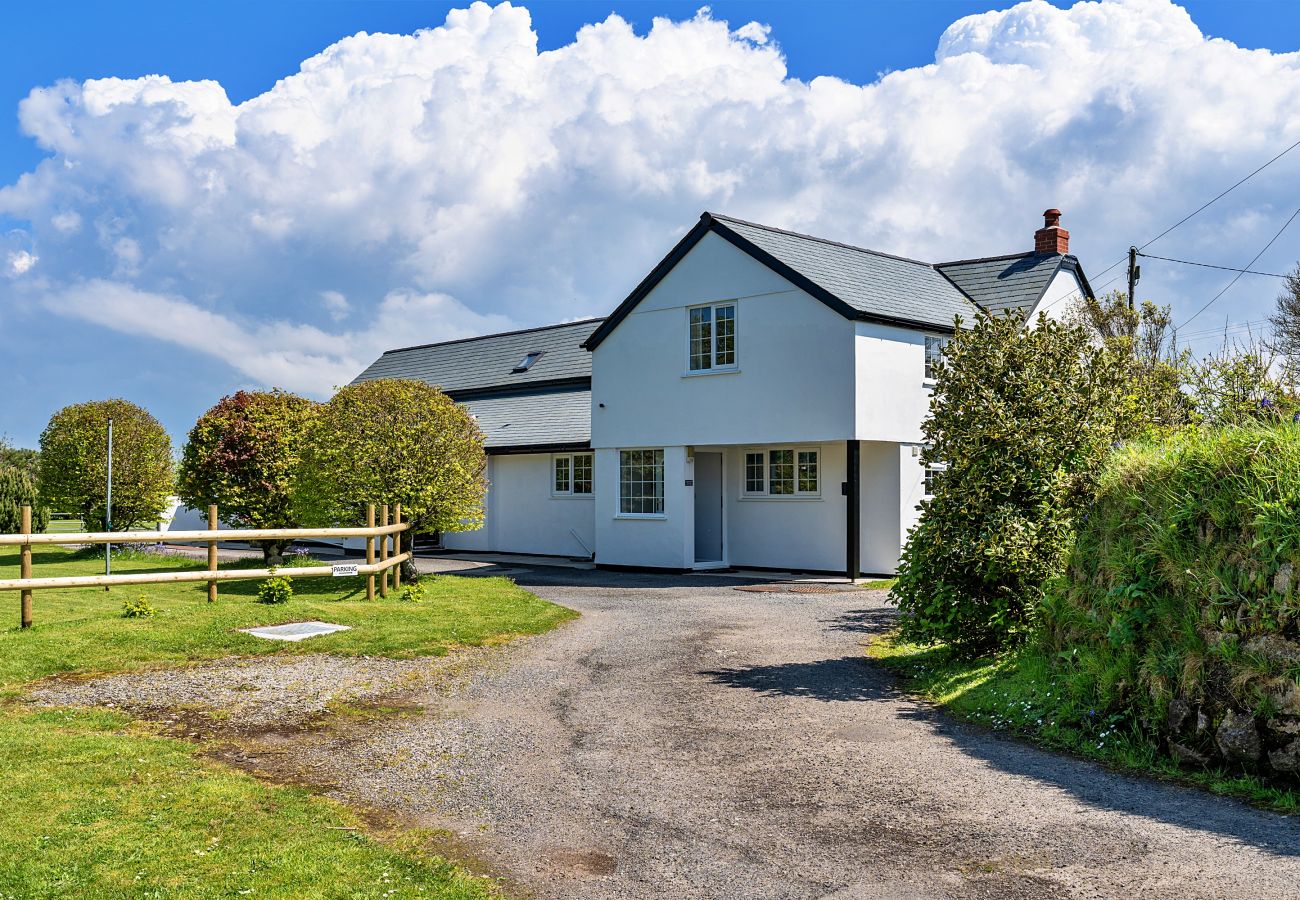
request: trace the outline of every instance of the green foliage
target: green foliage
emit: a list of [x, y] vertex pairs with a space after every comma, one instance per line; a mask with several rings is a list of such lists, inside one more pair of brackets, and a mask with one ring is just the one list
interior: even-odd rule
[[1300, 636], [1300, 458], [1300, 426], [1288, 423], [1277, 426], [1207, 430], [1188, 429], [1171, 439], [1126, 447], [1116, 452], [1102, 471], [1095, 502], [1080, 527], [1066, 576], [1054, 584], [1042, 605], [1042, 637], [1045, 648], [1056, 655], [1080, 692], [1100, 708], [1121, 712], [1144, 727], [1153, 742], [1172, 699], [1183, 697], [1221, 711], [1230, 706], [1271, 720], [1279, 696], [1288, 696], [1295, 673], [1253, 649], [1279, 639], [1284, 650]]
[[947, 463], [905, 547], [892, 597], [901, 610], [905, 638], [921, 643], [944, 642], [969, 653], [1024, 637], [1045, 583], [1060, 571], [1072, 542], [1074, 515], [1091, 498], [1093, 474], [1117, 435], [1136, 427], [1121, 417], [1130, 406], [1121, 403], [1129, 367], [1122, 355], [1092, 340], [1084, 328], [1040, 318], [1028, 328], [1015, 318], [980, 316], [970, 330], [958, 328], [937, 375], [930, 413], [922, 429], [927, 443], [924, 461]]
[[37, 491], [33, 477], [25, 470], [0, 464], [0, 534], [21, 532], [21, 514], [23, 505], [32, 506], [32, 531], [38, 533], [46, 531], [49, 521], [49, 509], [38, 502]]
[[482, 526], [486, 463], [481, 433], [469, 414], [436, 388], [415, 380], [376, 380], [343, 387], [324, 407], [308, 432], [294, 486], [295, 509], [306, 524], [356, 524], [363, 516], [366, 503], [402, 504], [403, 517], [419, 532], [472, 530]]
[[259, 586], [257, 592], [257, 602], [265, 604], [280, 604], [287, 603], [292, 598], [294, 593], [291, 579], [287, 577], [272, 577], [262, 582]]
[[157, 610], [151, 605], [147, 597], [143, 596], [123, 600], [123, 618], [152, 618], [157, 614]]
[[1271, 330], [1267, 346], [1282, 357], [1289, 383], [1294, 384], [1300, 380], [1300, 265], [1287, 275], [1285, 287], [1277, 299], [1274, 313], [1269, 318]]
[[425, 596], [424, 586], [418, 581], [413, 583], [409, 583], [404, 586], [399, 596], [399, 600], [403, 602], [418, 603], [424, 602]]
[[76, 512], [90, 530], [105, 526], [107, 478], [107, 423], [111, 416], [114, 426], [113, 491], [113, 529], [122, 530], [158, 522], [166, 508], [173, 485], [171, 441], [161, 424], [143, 408], [124, 400], [116, 399], [67, 406], [55, 413], [40, 438], [40, 493], [44, 504], [61, 512]]
[[[190, 432], [178, 470], [177, 493], [186, 505], [201, 510], [217, 503], [222, 520], [240, 528], [294, 528], [300, 525], [292, 507], [291, 485], [307, 430], [317, 414], [318, 403], [281, 391], [253, 392], [240, 391], [221, 400], [201, 416]], [[285, 541], [261, 542], [265, 556], [269, 561], [283, 553]]]
[[34, 450], [12, 446], [4, 437], [0, 435], [0, 468], [9, 467], [20, 469], [25, 472], [36, 482], [39, 477], [39, 453]]
[[1204, 427], [1244, 426], [1293, 421], [1300, 412], [1300, 400], [1278, 374], [1274, 354], [1262, 344], [1250, 344], [1242, 346], [1225, 347], [1220, 353], [1211, 354], [1188, 368], [1188, 391], [1195, 421]]

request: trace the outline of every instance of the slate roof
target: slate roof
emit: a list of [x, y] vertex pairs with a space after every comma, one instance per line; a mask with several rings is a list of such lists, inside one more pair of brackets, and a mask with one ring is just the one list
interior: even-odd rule
[[[392, 350], [386, 352], [355, 379], [353, 383], [382, 378], [413, 378], [435, 385], [450, 394], [468, 390], [534, 385], [541, 382], [591, 378], [591, 355], [580, 347], [603, 320], [594, 318], [577, 322]], [[525, 373], [512, 372], [527, 354], [542, 350], [543, 356]]]
[[739, 236], [821, 287], [855, 311], [872, 317], [951, 329], [954, 317], [960, 316], [969, 321], [977, 311], [968, 298], [930, 264], [715, 214], [709, 214], [723, 228]]
[[1063, 267], [1079, 273], [1077, 260], [1073, 256], [1054, 254], [1036, 254], [1031, 252], [1019, 254], [936, 264], [935, 268], [949, 279], [968, 296], [995, 316], [1012, 309], [1023, 318], [1029, 315], [1042, 297], [1057, 274]]
[[[603, 320], [595, 319], [387, 351], [358, 376], [353, 383], [384, 378], [411, 378], [438, 386], [475, 416], [485, 436], [485, 448], [499, 452], [527, 448], [558, 448], [590, 444], [591, 355], [581, 346]], [[526, 372], [513, 372], [527, 354], [540, 351], [542, 355]]]
[[590, 439], [591, 393], [588, 388], [527, 394], [512, 394], [474, 398], [460, 402], [475, 418], [485, 437], [485, 446], [489, 451], [525, 447], [541, 447], [588, 446]]

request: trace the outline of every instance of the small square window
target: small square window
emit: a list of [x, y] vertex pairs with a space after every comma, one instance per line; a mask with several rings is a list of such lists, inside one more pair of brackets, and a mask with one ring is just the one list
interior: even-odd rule
[[576, 496], [590, 496], [593, 492], [593, 454], [589, 453], [560, 454], [553, 457], [553, 493], [557, 495]]
[[691, 372], [702, 372], [720, 368], [735, 368], [737, 361], [736, 334], [736, 305], [731, 303], [689, 308], [688, 367]]

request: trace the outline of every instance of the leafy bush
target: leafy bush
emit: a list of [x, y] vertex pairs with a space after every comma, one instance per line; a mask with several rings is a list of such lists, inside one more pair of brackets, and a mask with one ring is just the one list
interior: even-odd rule
[[150, 618], [156, 615], [157, 611], [150, 603], [146, 597], [142, 595], [133, 600], [129, 599], [125, 600], [123, 604], [123, 617], [128, 618]]
[[1086, 329], [1040, 318], [1028, 328], [1015, 318], [980, 316], [970, 331], [958, 328], [938, 372], [930, 413], [922, 429], [927, 443], [923, 461], [946, 463], [904, 550], [892, 596], [902, 612], [901, 627], [905, 640], [923, 644], [942, 642], [972, 653], [1024, 637], [1045, 583], [1060, 571], [1071, 545], [1075, 513], [1091, 497], [1093, 475], [1118, 433], [1127, 366], [1116, 354], [1095, 345]]
[[36, 484], [29, 472], [23, 469], [0, 464], [0, 534], [21, 532], [22, 506], [27, 505], [32, 506], [32, 532], [44, 532], [48, 526], [49, 518], [48, 508], [38, 502]]
[[1053, 585], [1041, 607], [1044, 647], [1056, 653], [1075, 693], [1107, 711], [1125, 713], [1180, 758], [1202, 763], [1220, 759], [1300, 772], [1300, 692], [1300, 446], [1300, 425], [1185, 431], [1172, 439], [1118, 449], [1103, 470], [1096, 500], [1082, 520], [1066, 576]]
[[114, 422], [113, 525], [118, 530], [157, 523], [167, 507], [173, 484], [171, 440], [162, 425], [144, 409], [122, 399], [77, 404], [63, 408], [52, 417], [40, 439], [40, 494], [45, 505], [78, 514], [89, 531], [103, 528], [106, 516], [107, 468], [106, 436], [109, 417]]
[[403, 602], [420, 603], [424, 602], [425, 597], [423, 585], [418, 582], [405, 584], [399, 596], [399, 600]]
[[[320, 407], [313, 401], [282, 391], [249, 392], [241, 391], [223, 398], [200, 417], [189, 434], [178, 471], [177, 493], [185, 504], [199, 510], [216, 503], [223, 520], [239, 528], [295, 528], [300, 525], [292, 510], [290, 487], [306, 432]], [[281, 556], [287, 541], [260, 541], [266, 561], [274, 561]]]
[[293, 591], [291, 579], [287, 577], [273, 577], [264, 581], [259, 587], [257, 593], [257, 602], [267, 604], [280, 604], [287, 603], [293, 596]]

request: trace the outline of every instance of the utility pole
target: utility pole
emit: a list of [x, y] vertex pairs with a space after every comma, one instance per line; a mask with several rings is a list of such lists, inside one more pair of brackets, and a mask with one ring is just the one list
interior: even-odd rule
[[[106, 502], [106, 518], [105, 522], [106, 530], [111, 531], [112, 525], [112, 485], [113, 463], [113, 420], [110, 416], [108, 420], [107, 445], [107, 479]], [[111, 575], [111, 543], [105, 543], [105, 575]], [[106, 584], [105, 591], [110, 590]]]
[[1135, 309], [1135, 293], [1136, 285], [1140, 277], [1140, 267], [1137, 263], [1138, 250], [1134, 245], [1129, 248], [1128, 267], [1128, 306], [1131, 311]]

